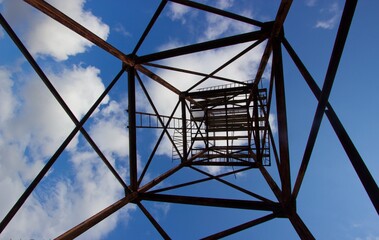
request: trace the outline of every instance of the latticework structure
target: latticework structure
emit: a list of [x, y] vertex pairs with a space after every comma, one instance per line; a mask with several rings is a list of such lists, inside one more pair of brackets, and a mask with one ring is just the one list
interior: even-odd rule
[[[276, 18], [269, 21], [263, 22], [200, 3], [186, 0], [162, 0], [132, 52], [128, 53], [122, 52], [43, 0], [24, 0], [29, 4], [59, 22], [119, 60], [121, 69], [113, 81], [88, 112], [81, 120], [77, 119], [15, 33], [1, 15], [1, 24], [74, 123], [75, 127], [70, 135], [46, 164], [2, 221], [0, 226], [3, 231], [54, 164], [78, 131], [83, 135], [125, 190], [125, 196], [93, 216], [63, 233], [56, 239], [74, 239], [128, 204], [136, 204], [164, 239], [170, 239], [170, 233], [164, 229], [143, 204], [148, 201], [264, 212], [264, 214], [236, 226], [230, 226], [203, 239], [218, 239], [255, 226], [276, 218], [284, 218], [289, 220], [301, 239], [314, 239], [313, 235], [297, 213], [297, 200], [324, 114], [331, 124], [377, 212], [379, 213], [379, 191], [376, 183], [328, 100], [343, 51], [357, 2], [353, 0], [346, 1], [333, 49], [322, 88], [319, 87], [284, 35], [283, 25], [291, 6], [292, 1], [282, 0], [278, 6]], [[138, 56], [139, 50], [168, 2], [173, 2], [195, 9], [254, 26], [254, 31]], [[92, 139], [83, 126], [104, 98], [123, 74], [127, 75], [128, 116], [129, 146], [128, 179], [123, 179]], [[317, 106], [299, 170], [293, 182], [291, 171], [283, 68], [282, 47], [286, 50], [317, 100]], [[212, 72], [206, 73], [159, 64], [162, 60], [236, 45], [246, 43], [246, 47]], [[219, 72], [247, 53], [264, 44], [264, 48], [254, 79], [233, 79], [217, 76]], [[261, 195], [246, 187], [232, 183], [224, 178], [242, 173], [249, 174], [253, 172], [262, 176], [275, 199]], [[146, 82], [154, 82], [161, 88], [177, 96], [177, 101], [174, 108], [168, 111], [172, 114], [164, 115], [156, 105], [146, 86]], [[221, 197], [203, 187], [206, 193], [202, 196], [195, 196], [185, 190], [188, 186], [215, 181], [246, 195], [245, 197], [227, 196]], [[162, 143], [164, 138], [172, 145], [172, 155], [165, 163], [169, 168], [151, 180], [147, 179], [146, 174], [154, 164], [161, 164], [156, 152]], [[186, 89], [182, 89], [158, 75], [157, 69], [200, 76], [200, 80]], [[138, 169], [138, 150], [143, 149], [138, 140], [146, 138], [146, 130], [153, 136], [159, 131], [155, 144], [145, 160], [142, 169]], [[143, 112], [138, 109], [137, 89], [142, 92], [152, 112]], [[270, 113], [277, 115], [277, 133], [273, 133], [269, 120]], [[161, 184], [176, 175], [180, 175], [182, 180], [168, 187]], [[194, 180], [186, 177], [191, 175], [181, 173], [190, 170], [204, 177]], [[222, 167], [222, 173], [216, 175], [206, 171], [207, 167]]]

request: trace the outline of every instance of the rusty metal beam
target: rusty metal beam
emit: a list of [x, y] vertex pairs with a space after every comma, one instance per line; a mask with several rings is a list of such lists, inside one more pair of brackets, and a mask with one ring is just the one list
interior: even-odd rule
[[[292, 0], [282, 0], [276, 15], [275, 21], [273, 22], [266, 23], [266, 28], [270, 28], [271, 33], [266, 44], [266, 47], [262, 56], [260, 64], [258, 68], [254, 82], [256, 86], [261, 80], [269, 59], [271, 55], [272, 50], [273, 38], [277, 38], [283, 31], [283, 25], [291, 6], [292, 2]], [[252, 100], [253, 94], [251, 91], [249, 98], [249, 102]]]
[[277, 217], [275, 213], [274, 213], [267, 215], [257, 219], [250, 221], [234, 227], [228, 229], [215, 234], [209, 236], [204, 238], [201, 239], [203, 240], [207, 240], [220, 239], [236, 233], [241, 231], [252, 227], [268, 221], [273, 219]]
[[100, 222], [127, 204], [132, 202], [137, 199], [137, 193], [135, 192], [130, 194], [111, 205], [81, 223], [57, 237], [56, 240], [69, 240], [73, 239], [77, 237]]
[[316, 239], [315, 238], [302, 220], [296, 212], [292, 212], [288, 217], [290, 221], [300, 238], [301, 239], [312, 240]]
[[205, 77], [212, 78], [210, 79], [215, 79], [233, 83], [245, 84], [243, 82], [233, 79], [217, 76], [204, 73], [196, 71], [194, 71], [186, 69], [163, 65], [154, 63], [146, 63], [142, 65], [144, 65], [159, 68], [174, 71], [189, 74]]
[[169, 0], [169, 1], [184, 5], [190, 7], [205, 11], [235, 20], [249, 24], [255, 25], [261, 27], [264, 23], [261, 22], [256, 20], [252, 19], [239, 15], [223, 10], [206, 5], [197, 2], [186, 0]]
[[0, 13], [0, 23], [4, 28], [16, 45], [51, 92], [67, 113], [75, 123], [75, 127], [65, 140], [45, 165], [25, 191], [21, 196], [16, 203], [5, 217], [0, 224], [0, 231], [1, 233], [36, 187], [55, 162], [67, 146], [78, 132], [81, 131], [96, 151], [112, 173], [124, 188], [125, 190], [129, 189], [117, 172], [93, 142], [92, 140], [83, 128], [84, 123], [88, 120], [92, 113], [94, 112], [101, 102], [113, 87], [122, 75], [124, 71], [124, 68], [120, 71], [105, 90], [99, 97], [89, 110], [84, 116], [82, 120], [78, 121], [48, 79], [42, 70], [12, 29], [6, 21], [4, 17]]
[[332, 53], [322, 89], [310, 132], [304, 153], [301, 165], [298, 174], [294, 187], [293, 194], [293, 198], [296, 198], [300, 189], [313, 150], [324, 113], [337, 71], [349, 30], [355, 10], [357, 2], [356, 0], [348, 0], [345, 4], [340, 24], [335, 41]]
[[182, 96], [180, 97], [181, 105], [182, 125], [182, 134], [183, 152], [182, 150], [183, 157], [183, 161], [187, 161], [188, 156], [187, 131], [187, 123], [186, 104], [184, 96], [182, 98]]
[[148, 62], [160, 60], [194, 53], [209, 50], [248, 42], [255, 41], [259, 40], [263, 38], [268, 37], [269, 32], [265, 30], [256, 31], [219, 39], [194, 44], [182, 47], [167, 50], [160, 52], [150, 54], [141, 56], [136, 59], [137, 63], [141, 64]]
[[[379, 188], [355, 146], [348, 134], [344, 128], [337, 115], [329, 102], [327, 104], [327, 109], [325, 113], [329, 120], [344, 149], [350, 160], [358, 176], [370, 198], [378, 214], [379, 214]], [[317, 84], [309, 72], [292, 47], [286, 39], [284, 39], [283, 44], [292, 59], [318, 101], [320, 99], [321, 91]]]
[[[201, 173], [209, 177], [210, 178], [220, 182], [234, 189], [244, 193], [251, 196], [264, 202], [266, 202], [275, 203], [269, 199], [268, 199], [257, 194], [241, 187], [220, 178], [226, 176], [226, 174], [222, 174], [217, 176], [215, 176], [197, 168], [191, 166], [191, 170], [192, 169]], [[228, 174], [228, 175], [233, 174], [251, 169], [251, 167], [247, 167], [249, 168], [244, 168], [239, 171], [233, 171], [229, 173]]]
[[148, 92], [145, 86], [144, 85], [142, 80], [138, 74], [137, 73], [137, 77], [141, 87], [149, 103], [157, 117], [158, 120], [163, 128], [163, 130], [166, 134], [172, 144], [182, 160], [183, 158], [183, 157], [173, 140], [167, 129], [180, 103], [180, 99], [174, 108], [165, 126], [164, 122], [161, 117], [156, 107], [155, 106], [153, 101], [148, 93]]
[[95, 34], [64, 14], [60, 11], [55, 8], [45, 1], [43, 0], [23, 0], [39, 10], [62, 24], [73, 31], [77, 33], [88, 40], [111, 54], [122, 61], [126, 64], [130, 66], [134, 66], [134, 61], [119, 50]]
[[154, 14], [148, 25], [145, 29], [143, 33], [132, 52], [132, 56], [136, 55], [136, 54], [143, 42], [154, 25], [156, 21], [160, 15], [164, 8], [167, 3], [167, 0], [162, 0], [160, 4]]
[[247, 53], [251, 50], [256, 47], [264, 41], [264, 38], [262, 37], [249, 46], [243, 50], [227, 61], [219, 67], [213, 71], [207, 76], [202, 79], [192, 86], [187, 90], [186, 91], [187, 94], [189, 92], [199, 85], [208, 79], [212, 76], [226, 67]]
[[259, 169], [266, 181], [276, 197], [279, 202], [282, 197], [282, 194], [281, 189], [280, 189], [275, 181], [268, 172], [263, 166], [260, 166]]
[[134, 68], [144, 74], [173, 92], [179, 95], [180, 91], [166, 81], [150, 71], [141, 65], [136, 65], [134, 60], [126, 55], [115, 47], [108, 43], [104, 40], [66, 15], [43, 0], [23, 0], [60, 23], [78, 34], [114, 56], [120, 60], [125, 64]]
[[[155, 81], [178, 95], [180, 95], [181, 91], [156, 74], [152, 72], [143, 66], [141, 65], [135, 65], [135, 69], [147, 76], [151, 79]], [[191, 102], [191, 99], [187, 99], [190, 100]]]
[[201, 197], [183, 196], [164, 194], [158, 194], [142, 193], [138, 195], [140, 200], [152, 201], [173, 203], [180, 204], [193, 205], [213, 207], [231, 208], [251, 210], [271, 211], [276, 212], [280, 210], [280, 203], [274, 203], [258, 201], [230, 199], [214, 198]]
[[275, 63], [275, 80], [276, 100], [278, 131], [279, 147], [280, 165], [279, 169], [281, 178], [282, 190], [282, 201], [285, 202], [289, 201], [291, 194], [291, 187], [290, 164], [288, 136], [287, 122], [286, 103], [285, 95], [284, 78], [283, 72], [282, 53], [280, 39], [278, 38], [274, 40], [273, 49], [273, 60]]
[[261, 61], [256, 77], [255, 81], [256, 85], [260, 80], [267, 65], [269, 58], [271, 54], [272, 46], [272, 39], [278, 37], [279, 35], [283, 30], [283, 25], [292, 4], [292, 0], [282, 0], [276, 15], [275, 21], [272, 24], [271, 34], [262, 58]]
[[137, 145], [136, 122], [136, 101], [135, 90], [136, 92], [135, 85], [135, 72], [134, 68], [129, 67], [127, 70], [128, 74], [128, 114], [129, 128], [128, 126], [129, 134], [129, 167], [130, 187], [132, 191], [136, 191], [138, 186], [137, 181]]
[[142, 204], [143, 203], [138, 202], [137, 204], [138, 206], [144, 214], [146, 216], [156, 229], [161, 235], [165, 240], [167, 240], [172, 239], [169, 236], [160, 225], [149, 212]]
[[[151, 191], [148, 192], [151, 193], [157, 193], [167, 191], [184, 187], [200, 183], [212, 180], [213, 179], [223, 177], [234, 174], [251, 169], [251, 167], [246, 167], [241, 169], [240, 169], [225, 173], [216, 176], [212, 176], [207, 174], [205, 175], [209, 176], [209, 177], [196, 180], [179, 184], [163, 188], [158, 189]], [[197, 171], [198, 169], [191, 166], [189, 166], [190, 168], [195, 170]]]

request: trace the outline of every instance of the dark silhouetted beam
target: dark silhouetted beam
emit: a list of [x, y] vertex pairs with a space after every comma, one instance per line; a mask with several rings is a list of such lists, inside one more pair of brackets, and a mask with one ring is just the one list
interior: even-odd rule
[[286, 103], [285, 94], [284, 79], [282, 57], [281, 43], [277, 37], [273, 43], [273, 59], [275, 67], [275, 79], [276, 101], [277, 115], [278, 133], [280, 164], [279, 168], [280, 172], [282, 187], [282, 201], [286, 202], [290, 200], [291, 194], [291, 184], [290, 167], [289, 152], [288, 135], [287, 122]]
[[225, 237], [236, 233], [241, 231], [252, 227], [276, 218], [276, 214], [272, 213], [263, 217], [253, 220], [237, 226], [220, 232], [209, 236], [204, 238], [201, 239], [203, 240], [207, 240], [220, 239]]
[[[292, 3], [292, 0], [282, 0], [276, 15], [275, 21], [270, 23], [265, 23], [268, 24], [272, 24], [272, 26], [270, 26], [271, 30], [270, 37], [269, 37], [267, 42], [266, 47], [262, 56], [260, 64], [258, 68], [254, 82], [255, 86], [256, 85], [260, 82], [267, 65], [269, 59], [272, 51], [272, 44], [273, 38], [275, 38], [279, 36], [283, 31], [283, 25], [288, 13]], [[249, 102], [252, 100], [253, 94], [251, 91], [249, 98]]]
[[145, 215], [165, 240], [167, 240], [172, 239], [169, 236], [160, 225], [148, 211], [139, 201], [137, 204], [138, 206]]
[[73, 239], [77, 237], [83, 233], [115, 212], [127, 204], [133, 201], [137, 198], [137, 194], [136, 193], [132, 193], [104, 209], [78, 225], [56, 238], [56, 240], [69, 240]]
[[128, 114], [129, 128], [128, 126], [129, 134], [129, 167], [130, 183], [130, 187], [132, 191], [136, 191], [138, 186], [137, 181], [137, 150], [136, 119], [136, 112], [135, 79], [135, 70], [132, 68], [128, 68]]
[[[110, 85], [109, 85], [84, 116], [82, 120], [79, 123], [74, 116], [75, 127], [65, 140], [52, 156], [18, 200], [16, 203], [5, 217], [0, 224], [0, 231], [1, 233], [33, 191], [55, 162], [77, 133], [82, 130], [84, 132], [82, 127], [99, 105], [101, 102], [113, 87], [119, 79], [125, 70], [123, 68], [112, 81]], [[37, 63], [31, 55], [6, 21], [0, 13], [0, 20], [1, 24], [14, 42], [39, 76], [49, 85], [50, 84], [54, 93], [54, 89], [55, 90]], [[118, 174], [111, 164], [104, 157], [102, 159], [109, 169], [114, 175], [126, 191], [129, 189], [123, 180]], [[63, 99], [61, 99], [61, 103], [65, 105]], [[69, 108], [66, 106], [68, 111], [70, 112]], [[60, 97], [58, 94], [57, 96], [59, 99]]]
[[143, 63], [165, 59], [198, 52], [229, 46], [258, 40], [268, 36], [269, 32], [262, 30], [256, 31], [219, 39], [195, 44], [159, 52], [137, 57], [136, 62], [139, 63]]
[[289, 216], [288, 217], [293, 226], [300, 238], [300, 239], [313, 240], [315, 239], [311, 232], [310, 231], [302, 220], [298, 215], [296, 212], [294, 213], [293, 213]]
[[[341, 143], [353, 166], [364, 187], [370, 198], [378, 214], [379, 214], [379, 188], [355, 146], [352, 141], [329, 102], [327, 104], [327, 109], [325, 112], [333, 128]], [[321, 94], [321, 91], [317, 84], [304, 65], [294, 50], [291, 46], [286, 39], [283, 42], [283, 44], [310, 88], [313, 93], [318, 100]]]
[[180, 91], [158, 76], [147, 69], [140, 65], [135, 65], [135, 61], [107, 42], [99, 37], [95, 34], [61, 12], [46, 2], [42, 0], [24, 0], [28, 3], [42, 12], [59, 22], [65, 26], [78, 34], [119, 59], [125, 64], [134, 68], [152, 79], [175, 93], [180, 95]]
[[121, 60], [126, 64], [130, 66], [134, 65], [133, 60], [129, 58], [123, 53], [119, 50], [95, 34], [61, 12], [52, 6], [44, 0], [23, 0], [62, 24], [85, 38], [91, 42], [105, 50]]
[[236, 80], [228, 78], [217, 76], [199, 72], [186, 69], [178, 68], [170, 66], [168, 66], [152, 63], [146, 63], [143, 65], [154, 67], [168, 70], [190, 74], [204, 77], [208, 77], [208, 78], [220, 80], [233, 83], [241, 84], [245, 84], [245, 81], [243, 82]]
[[298, 174], [294, 187], [293, 194], [293, 198], [296, 198], [301, 186], [313, 149], [316, 140], [323, 116], [333, 84], [337, 71], [349, 30], [354, 13], [357, 2], [356, 0], [348, 0], [345, 5], [336, 38], [329, 64], [325, 78], [324, 83], [319, 99], [318, 105], [315, 114], [311, 129], [306, 146], [303, 157], [302, 162]]
[[142, 200], [154, 201], [161, 202], [165, 202], [181, 204], [194, 205], [215, 207], [232, 208], [252, 210], [273, 211], [279, 211], [281, 207], [279, 203], [274, 203], [258, 201], [245, 200], [229, 199], [213, 198], [199, 197], [183, 196], [163, 194], [158, 194], [143, 193], [139, 194], [139, 199]]
[[170, 0], [170, 1], [194, 8], [205, 11], [215, 14], [232, 19], [246, 23], [254, 25], [261, 27], [264, 23], [261, 22], [256, 20], [252, 19], [239, 15], [223, 10], [206, 5], [197, 2], [186, 0]]
[[154, 14], [148, 25], [145, 29], [143, 33], [135, 47], [132, 53], [132, 55], [135, 55], [139, 49], [145, 39], [156, 21], [163, 10], [167, 2], [167, 0], [162, 0], [160, 4]]
[[[273, 203], [274, 202], [269, 199], [265, 198], [259, 195], [241, 187], [231, 183], [223, 179], [220, 178], [227, 175], [225, 174], [215, 176], [211, 174], [194, 167], [191, 166], [192, 169], [201, 173], [205, 175], [210, 177], [210, 178], [220, 182], [239, 191], [251, 196], [262, 201], [267, 202]], [[250, 167], [241, 169], [239, 170], [242, 171], [250, 170], [252, 168]], [[234, 174], [240, 171], [231, 171], [233, 172], [227, 173], [228, 175], [232, 173]]]

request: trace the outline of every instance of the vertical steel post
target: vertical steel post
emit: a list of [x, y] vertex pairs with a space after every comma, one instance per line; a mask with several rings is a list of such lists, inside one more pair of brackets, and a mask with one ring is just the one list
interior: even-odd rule
[[185, 100], [186, 101], [184, 97], [180, 96], [181, 103], [182, 119], [182, 128], [183, 146], [183, 161], [187, 161], [188, 160], [188, 156], [187, 154], [188, 150], [187, 141], [187, 129], [186, 104]]
[[253, 105], [254, 103], [253, 112], [253, 119], [255, 127], [255, 139], [254, 137], [256, 149], [256, 154], [258, 162], [262, 164], [263, 161], [261, 152], [260, 139], [260, 135], [259, 116], [259, 108], [258, 101], [259, 93], [258, 88], [255, 84], [253, 91]]
[[290, 171], [289, 154], [288, 137], [287, 120], [286, 107], [285, 92], [284, 83], [283, 66], [281, 48], [281, 43], [279, 38], [276, 38], [273, 42], [273, 60], [275, 63], [276, 68], [275, 73], [275, 81], [276, 99], [278, 130], [279, 144], [280, 166], [281, 177], [282, 187], [282, 202], [288, 202], [290, 198], [291, 194], [291, 186]]
[[136, 143], [137, 139], [136, 134], [136, 110], [135, 87], [135, 72], [134, 68], [130, 67], [127, 69], [128, 73], [128, 107], [129, 129], [129, 161], [130, 183], [130, 187], [132, 191], [136, 191], [138, 186], [137, 181], [137, 150]]

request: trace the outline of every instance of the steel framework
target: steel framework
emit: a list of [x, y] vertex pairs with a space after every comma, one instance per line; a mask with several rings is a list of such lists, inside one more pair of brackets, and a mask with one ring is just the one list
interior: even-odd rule
[[[61, 234], [57, 239], [72, 239], [78, 236], [128, 204], [136, 204], [164, 239], [170, 239], [169, 235], [147, 209], [143, 206], [143, 201], [165, 202], [169, 203], [266, 211], [266, 215], [224, 230], [206, 237], [203, 239], [218, 239], [260, 224], [275, 218], [288, 218], [301, 239], [314, 239], [313, 235], [299, 216], [296, 209], [296, 202], [312, 153], [324, 113], [331, 124], [377, 212], [379, 213], [379, 190], [376, 183], [328, 100], [332, 88], [354, 13], [357, 1], [353, 0], [346, 1], [333, 49], [322, 88], [319, 87], [284, 35], [283, 25], [292, 4], [292, 0], [282, 0], [273, 21], [262, 22], [193, 1], [175, 0], [170, 1], [203, 11], [256, 26], [260, 30], [140, 56], [136, 55], [169, 0], [162, 0], [160, 4], [133, 50], [130, 54], [125, 54], [43, 0], [24, 0], [26, 2], [93, 43], [118, 59], [122, 64], [121, 70], [83, 118], [77, 119], [43, 71], [8, 24], [4, 17], [0, 16], [0, 23], [76, 126], [18, 200], [0, 224], [0, 231], [2, 232], [78, 132], [82, 134], [125, 190], [125, 196], [116, 202], [74, 227]], [[124, 73], [127, 73], [128, 87], [129, 171], [129, 179], [123, 179], [110, 163], [83, 126], [105, 97]], [[291, 181], [290, 155], [288, 143], [287, 117], [282, 56], [282, 46], [286, 50], [316, 98], [318, 102], [299, 171], [293, 185]], [[235, 45], [242, 43], [250, 43], [250, 45], [210, 74], [169, 66], [158, 65], [155, 61]], [[242, 81], [219, 77], [215, 74], [237, 59], [259, 45], [266, 44], [255, 79], [248, 84]], [[212, 180], [216, 181], [248, 195], [250, 199], [218, 198], [211, 196], [202, 197], [169, 194], [164, 192]], [[243, 171], [257, 171], [264, 177], [276, 198], [271, 200], [247, 189], [227, 181], [224, 177]], [[167, 137], [172, 144], [175, 157], [172, 168], [149, 182], [143, 183], [146, 173], [154, 158], [163, 137]], [[158, 112], [140, 75], [145, 77], [176, 94], [179, 100], [170, 116], [164, 116]], [[138, 128], [152, 128], [163, 130], [141, 172], [137, 168], [137, 147]], [[156, 74], [152, 68], [163, 69], [201, 76], [201, 80], [184, 92]], [[186, 167], [205, 176], [201, 180], [189, 181], [169, 187], [156, 188], [161, 183]], [[242, 90], [226, 91], [209, 90], [197, 91], [197, 87], [210, 79], [215, 79], [231, 84], [238, 84]], [[136, 110], [136, 86], [142, 89], [154, 113], [143, 113]], [[267, 97], [267, 102], [263, 103], [258, 88], [270, 60], [272, 67]], [[230, 143], [231, 137], [229, 133], [237, 130], [247, 133], [249, 141], [254, 142], [254, 149], [250, 148], [251, 144], [237, 146]], [[266, 150], [270, 148], [280, 180], [279, 185], [268, 172], [262, 159], [270, 155]], [[278, 138], [274, 137], [268, 121], [272, 99], [276, 99], [276, 111], [278, 122]], [[219, 165], [236, 167], [231, 171], [217, 175], [213, 175], [203, 170], [199, 165]], [[214, 144], [209, 144], [211, 127], [227, 135], [213, 135], [214, 139], [224, 139], [227, 146]], [[243, 111], [231, 110], [227, 106], [237, 104]], [[245, 96], [243, 101], [233, 97], [240, 95], [242, 91]], [[203, 141], [202, 147], [196, 147], [195, 141]], [[195, 115], [196, 111], [204, 112], [201, 116]], [[222, 162], [211, 160], [222, 157]], [[176, 131], [173, 136], [169, 129]], [[219, 106], [217, 111], [211, 107]], [[231, 112], [239, 114], [236, 118]], [[243, 117], [251, 113], [252, 117]], [[244, 105], [238, 105], [242, 101]]]

